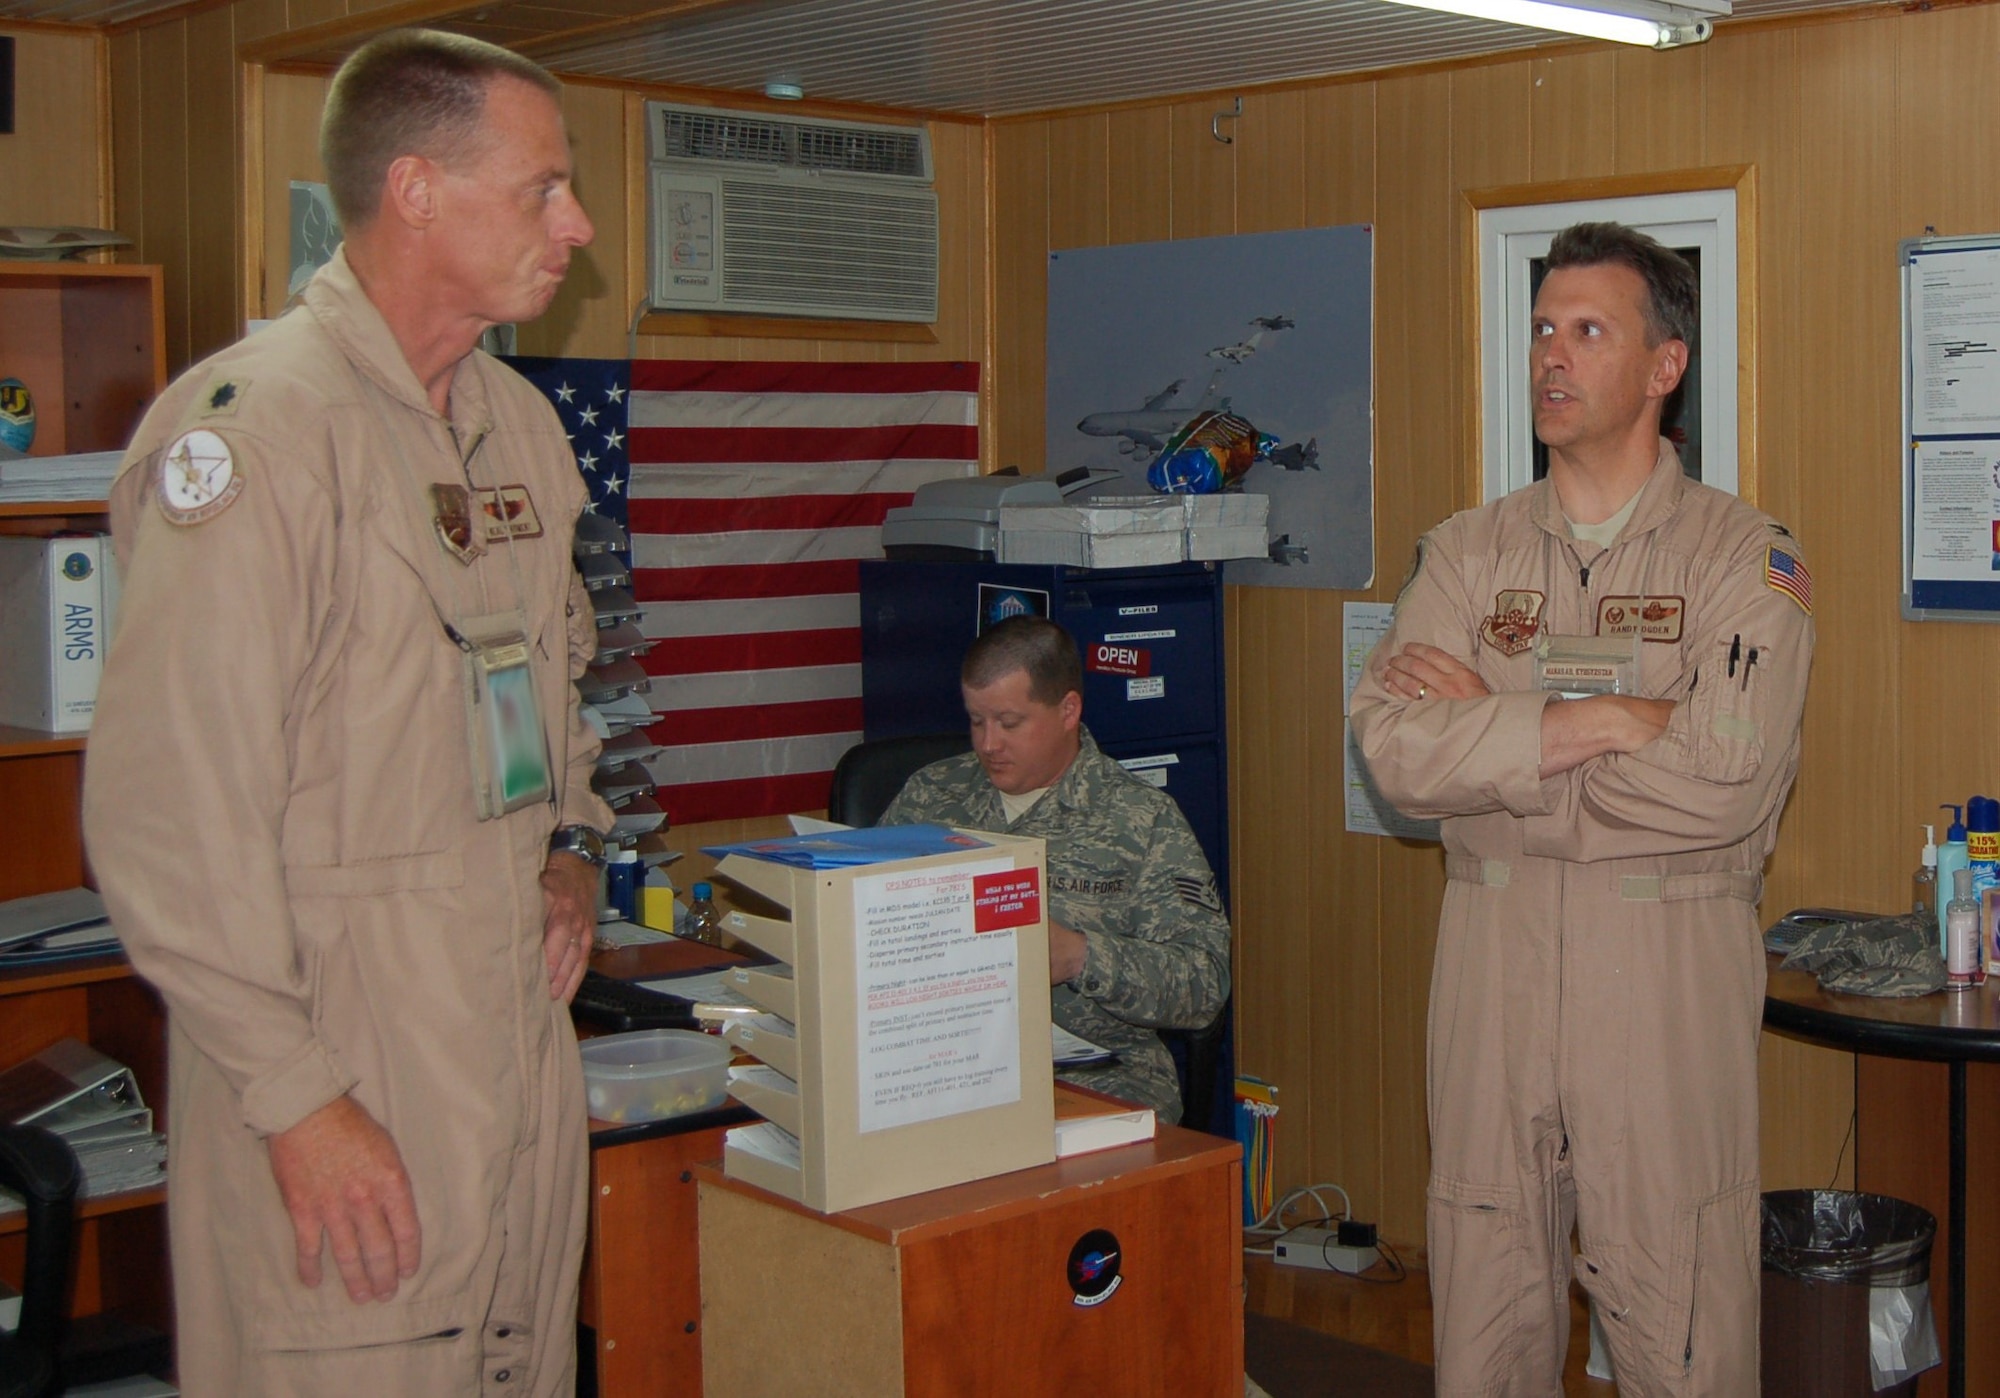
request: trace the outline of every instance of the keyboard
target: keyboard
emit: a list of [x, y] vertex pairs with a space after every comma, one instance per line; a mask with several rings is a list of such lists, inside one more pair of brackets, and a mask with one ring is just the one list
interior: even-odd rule
[[603, 1031], [622, 1032], [660, 1028], [699, 1030], [703, 1027], [693, 1014], [693, 1004], [684, 998], [647, 988], [635, 982], [622, 980], [588, 970], [570, 1006], [574, 1019]]

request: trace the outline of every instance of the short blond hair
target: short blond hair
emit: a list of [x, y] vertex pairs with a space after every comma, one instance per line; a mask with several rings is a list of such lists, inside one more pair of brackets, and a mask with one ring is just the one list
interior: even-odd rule
[[546, 70], [523, 56], [481, 40], [436, 30], [404, 29], [381, 34], [350, 55], [334, 76], [320, 126], [320, 150], [335, 210], [345, 230], [362, 229], [376, 216], [389, 166], [404, 155], [418, 155], [447, 166], [461, 163], [478, 153], [488, 88], [497, 77], [512, 77], [559, 96], [560, 84]]

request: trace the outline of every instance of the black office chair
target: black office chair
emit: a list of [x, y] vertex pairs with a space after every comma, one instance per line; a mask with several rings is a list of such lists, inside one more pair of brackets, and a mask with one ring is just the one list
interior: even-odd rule
[[859, 743], [842, 755], [834, 769], [828, 803], [828, 820], [855, 827], [873, 827], [913, 773], [932, 763], [970, 751], [970, 735], [965, 729], [953, 732], [901, 736]]
[[0, 1398], [40, 1398], [60, 1392], [57, 1358], [67, 1315], [74, 1200], [81, 1183], [80, 1169], [70, 1147], [51, 1132], [34, 1126], [0, 1125], [0, 1184], [22, 1196], [27, 1207], [26, 1254], [19, 1327], [10, 1335], [0, 1333]]

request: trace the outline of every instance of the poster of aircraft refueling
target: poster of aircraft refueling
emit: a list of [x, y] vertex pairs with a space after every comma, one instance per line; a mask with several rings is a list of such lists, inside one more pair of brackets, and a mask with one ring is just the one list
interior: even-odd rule
[[1372, 582], [1372, 229], [1362, 225], [1056, 251], [1049, 254], [1046, 459], [1051, 474], [1080, 466], [1117, 469], [1121, 477], [1091, 494], [1142, 494], [1159, 488], [1240, 490], [1269, 496], [1270, 556], [1226, 563], [1227, 582], [1276, 587], [1363, 588]]

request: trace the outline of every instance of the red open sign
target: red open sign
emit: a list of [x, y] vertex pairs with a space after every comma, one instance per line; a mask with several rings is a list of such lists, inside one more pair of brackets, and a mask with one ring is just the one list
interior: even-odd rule
[[1086, 657], [1086, 668], [1089, 672], [1132, 677], [1145, 677], [1151, 674], [1149, 649], [1111, 643], [1098, 643], [1090, 647]]

